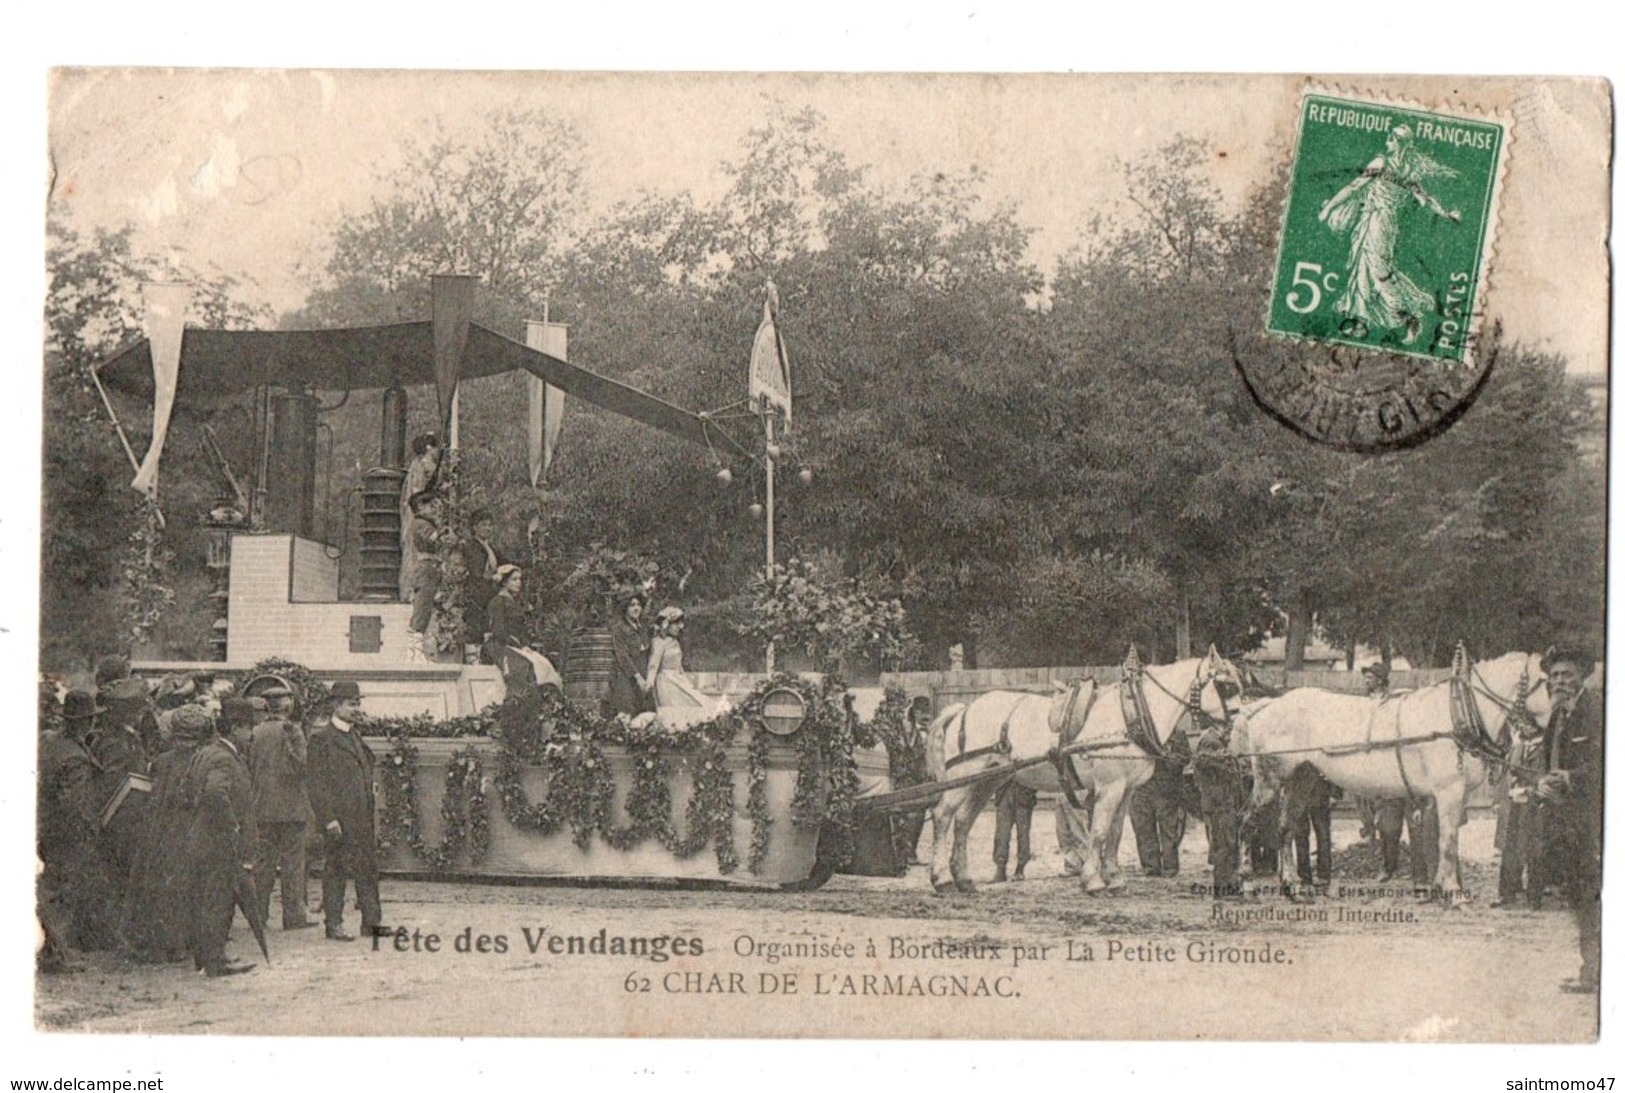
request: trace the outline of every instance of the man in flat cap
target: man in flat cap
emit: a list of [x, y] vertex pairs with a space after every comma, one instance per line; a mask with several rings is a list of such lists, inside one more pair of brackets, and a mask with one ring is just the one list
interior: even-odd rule
[[191, 760], [182, 781], [183, 802], [192, 814], [185, 841], [191, 926], [190, 949], [197, 969], [212, 978], [247, 972], [255, 965], [227, 962], [225, 950], [236, 907], [238, 881], [242, 873], [251, 872], [255, 837], [251, 781], [245, 760], [230, 739], [215, 732], [212, 719], [207, 730], [197, 725], [198, 717], [209, 717], [202, 706], [191, 706], [178, 716], [174, 726], [179, 735], [203, 734], [209, 738]]
[[[259, 838], [255, 858], [255, 873], [262, 920], [269, 922], [270, 894], [279, 869], [281, 877], [282, 925], [286, 931], [315, 926], [307, 914], [306, 840], [311, 811], [306, 789], [307, 741], [299, 723], [272, 712], [253, 725], [249, 748], [249, 765], [253, 783], [254, 809]], [[262, 692], [256, 700], [266, 704], [289, 694], [287, 688], [277, 687]]]
[[1562, 882], [1578, 924], [1581, 962], [1580, 975], [1563, 983], [1564, 990], [1576, 993], [1597, 993], [1600, 984], [1601, 878], [1603, 743], [1603, 715], [1597, 694], [1585, 685], [1596, 664], [1590, 654], [1576, 646], [1557, 646], [1543, 657], [1553, 709], [1547, 732], [1546, 774], [1542, 775], [1535, 790], [1544, 810], [1545, 856]]
[[369, 934], [382, 927], [375, 828], [374, 755], [357, 730], [361, 697], [359, 685], [352, 681], [339, 681], [331, 687], [332, 712], [329, 721], [313, 730], [308, 743], [307, 786], [315, 821], [325, 840], [326, 855], [322, 884], [327, 939], [350, 942], [356, 937], [343, 929], [346, 882], [353, 880], [362, 915], [362, 934]]

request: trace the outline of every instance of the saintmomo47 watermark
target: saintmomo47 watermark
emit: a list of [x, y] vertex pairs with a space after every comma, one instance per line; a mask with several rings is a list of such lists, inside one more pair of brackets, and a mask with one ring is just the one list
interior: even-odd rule
[[1507, 134], [1502, 122], [1313, 94], [1305, 96], [1269, 311], [1269, 329], [1275, 333], [1396, 354], [1462, 363], [1468, 358], [1492, 236], [1496, 195]]

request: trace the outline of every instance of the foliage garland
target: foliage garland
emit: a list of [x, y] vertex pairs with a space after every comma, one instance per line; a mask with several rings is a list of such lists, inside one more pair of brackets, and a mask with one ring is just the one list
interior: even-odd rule
[[471, 866], [484, 862], [490, 847], [489, 808], [486, 795], [483, 762], [472, 745], [454, 752], [447, 765], [441, 810], [444, 831], [438, 844], [430, 844], [421, 835], [416, 778], [419, 750], [404, 733], [391, 734], [391, 750], [385, 761], [383, 814], [381, 825], [382, 845], [405, 845], [425, 864], [437, 872], [449, 870], [462, 851], [467, 849]]
[[147, 496], [141, 501], [134, 530], [129, 535], [120, 566], [122, 581], [120, 593], [124, 608], [123, 616], [130, 621], [127, 635], [130, 648], [145, 642], [164, 613], [175, 602], [176, 594], [170, 582], [170, 572], [175, 553], [165, 542], [162, 518], [155, 496]]
[[[886, 687], [882, 699], [869, 726], [877, 739], [886, 749], [888, 758], [888, 772], [893, 790], [900, 790], [928, 782], [923, 733], [909, 716], [914, 700], [904, 689], [893, 684]], [[910, 861], [916, 853], [914, 842], [920, 829], [907, 822], [908, 813], [892, 813], [890, 828], [896, 860]]]
[[293, 693], [299, 717], [308, 718], [318, 715], [330, 706], [330, 687], [307, 668], [295, 662], [276, 657], [261, 660], [239, 675], [238, 682], [239, 688], [261, 676], [276, 676], [287, 681]]
[[[441, 844], [429, 847], [421, 838], [414, 778], [419, 754], [410, 737], [487, 735], [499, 746], [493, 782], [506, 819], [517, 828], [548, 836], [568, 824], [575, 844], [585, 850], [595, 835], [621, 851], [650, 839], [684, 860], [711, 846], [722, 874], [732, 874], [741, 864], [734, 837], [735, 777], [728, 767], [728, 748], [748, 726], [745, 809], [753, 831], [743, 864], [758, 873], [770, 847], [774, 819], [768, 807], [767, 765], [775, 737], [760, 727], [764, 697], [776, 689], [794, 689], [806, 703], [807, 719], [792, 739], [799, 757], [791, 820], [801, 829], [831, 823], [844, 830], [837, 843], [842, 859], [849, 853], [853, 803], [858, 789], [853, 749], [858, 724], [843, 702], [846, 686], [833, 676], [819, 683], [781, 672], [761, 684], [736, 707], [678, 732], [594, 716], [551, 690], [517, 694], [477, 715], [438, 723], [425, 716], [372, 720], [366, 728], [393, 740], [386, 772], [383, 828], [388, 841], [405, 844], [434, 869], [444, 869], [466, 845], [474, 861], [482, 859], [489, 837], [483, 772], [471, 747], [455, 754], [448, 769]], [[603, 747], [625, 748], [634, 772], [624, 805], [628, 823], [615, 824], [615, 782]], [[693, 776], [680, 835], [670, 788], [673, 761], [685, 764]], [[523, 782], [528, 770], [541, 766], [548, 790], [541, 802], [533, 801]]]
[[454, 654], [458, 661], [462, 660], [465, 628], [465, 607], [470, 591], [469, 573], [463, 563], [462, 549], [471, 535], [468, 519], [471, 499], [465, 484], [460, 450], [448, 449], [443, 453], [435, 480], [436, 488], [442, 498], [440, 528], [436, 551], [441, 578], [435, 594], [432, 634], [433, 651], [443, 654]]

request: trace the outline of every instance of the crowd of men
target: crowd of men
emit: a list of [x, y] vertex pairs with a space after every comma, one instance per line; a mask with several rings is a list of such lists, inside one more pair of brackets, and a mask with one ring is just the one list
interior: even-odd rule
[[109, 655], [96, 664], [95, 690], [41, 687], [38, 795], [39, 918], [44, 935], [39, 964], [44, 971], [66, 968], [74, 951], [114, 949], [142, 962], [191, 961], [198, 973], [215, 978], [250, 971], [255, 964], [228, 959], [225, 947], [238, 911], [263, 940], [273, 889], [280, 882], [281, 926], [289, 931], [311, 928], [307, 877], [313, 866], [321, 871], [322, 916], [328, 939], [352, 941], [343, 921], [347, 883], [354, 882], [363, 934], [382, 928], [375, 833], [374, 756], [356, 729], [361, 695], [357, 683], [340, 680], [308, 711], [280, 680], [256, 680], [249, 695], [204, 674], [167, 677], [154, 685], [133, 676], [125, 658]]

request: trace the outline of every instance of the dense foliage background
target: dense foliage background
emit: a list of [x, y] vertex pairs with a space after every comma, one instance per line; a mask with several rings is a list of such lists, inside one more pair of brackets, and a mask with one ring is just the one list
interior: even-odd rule
[[[1236, 375], [1233, 356], [1293, 351], [1258, 337], [1284, 183], [1277, 177], [1234, 212], [1207, 181], [1210, 149], [1186, 139], [1121, 168], [1127, 216], [1097, 220], [1052, 276], [1034, 266], [1015, 209], [987, 203], [977, 174], [923, 176], [899, 191], [883, 189], [823, 139], [817, 114], [771, 105], [726, 169], [732, 185], [713, 205], [657, 195], [592, 216], [582, 186], [583, 143], [565, 122], [533, 114], [494, 115], [482, 131], [416, 144], [379, 201], [338, 225], [329, 261], [303, 310], [276, 319], [285, 328], [427, 317], [429, 274], [454, 270], [483, 277], [479, 320], [515, 337], [544, 311], [570, 327], [570, 359], [696, 410], [736, 406], [767, 279], [775, 281], [797, 392], [786, 467], [779, 494], [780, 551], [835, 592], [904, 604], [915, 664], [946, 668], [948, 645], [965, 643], [972, 665], [1112, 662], [1133, 639], [1155, 660], [1210, 641], [1235, 651], [1286, 628], [1290, 653], [1300, 652], [1314, 617], [1333, 641], [1357, 640], [1436, 665], [1460, 638], [1479, 656], [1569, 637], [1602, 644], [1605, 511], [1603, 422], [1559, 359], [1496, 340], [1493, 372], [1474, 408], [1447, 434], [1408, 453], [1377, 457], [1339, 454], [1300, 439], [1258, 413]], [[498, 515], [505, 547], [533, 564], [541, 606], [594, 542], [660, 559], [658, 597], [688, 608], [691, 667], [755, 666], [759, 650], [734, 632], [761, 564], [760, 475], [742, 465], [725, 488], [708, 453], [590, 407], [571, 404], [552, 481], [533, 492], [526, 478], [520, 376], [469, 383], [462, 400], [466, 482]], [[45, 391], [44, 665], [66, 669], [130, 640], [121, 605], [139, 504], [84, 368], [139, 332], [137, 283], [156, 266], [131, 252], [129, 232], [81, 236], [52, 224]], [[162, 486], [174, 602], [145, 641], [151, 656], [202, 656], [208, 617], [198, 518], [222, 488], [199, 448], [202, 425], [212, 423], [239, 471], [251, 466], [249, 403], [178, 408]], [[318, 523], [335, 543], [356, 530], [358, 473], [378, 461], [379, 393], [325, 393], [332, 443], [323, 450]], [[201, 287], [198, 326], [270, 322], [229, 279], [174, 266]], [[414, 427], [431, 427], [433, 392], [411, 391]], [[142, 451], [149, 409], [120, 405]]]

